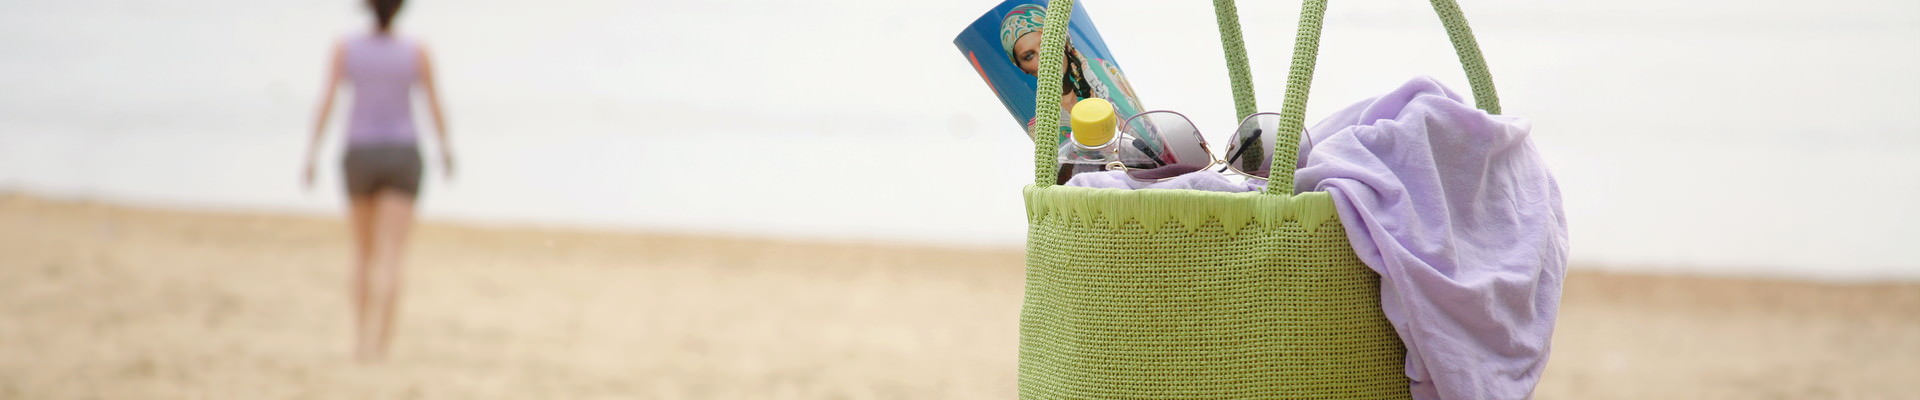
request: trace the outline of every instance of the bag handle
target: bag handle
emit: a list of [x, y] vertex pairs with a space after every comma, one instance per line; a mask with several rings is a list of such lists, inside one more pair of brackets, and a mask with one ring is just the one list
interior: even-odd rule
[[[1269, 181], [1263, 193], [1271, 195], [1291, 195], [1294, 184], [1294, 167], [1297, 163], [1299, 137], [1304, 127], [1304, 111], [1315, 65], [1327, 0], [1304, 0], [1282, 113], [1280, 130], [1277, 134]], [[1058, 104], [1067, 25], [1071, 18], [1074, 0], [1051, 0], [1048, 7], [1048, 16], [1043, 26], [1037, 81], [1034, 142], [1036, 187], [1052, 186], [1057, 178], [1057, 134], [1041, 135], [1041, 129], [1050, 134], [1060, 116], [1061, 109], [1052, 105]], [[1478, 107], [1494, 115], [1500, 112], [1497, 95], [1483, 57], [1462, 12], [1453, 0], [1430, 0], [1444, 25], [1466, 72]], [[1227, 59], [1237, 116], [1243, 119], [1256, 110], [1245, 48], [1233, 0], [1215, 0], [1216, 14]]]
[[[1315, 66], [1327, 0], [1304, 0], [1280, 123], [1275, 145], [1269, 181], [1263, 193], [1273, 195], [1290, 195], [1294, 188], [1294, 173], [1297, 163], [1299, 135], [1303, 132], [1305, 107]], [[1491, 114], [1500, 114], [1497, 95], [1488, 69], [1467, 21], [1454, 0], [1430, 0], [1446, 29], [1460, 61], [1468, 77], [1477, 106]]]
[[1236, 120], [1243, 119], [1257, 112], [1249, 69], [1249, 64], [1234, 0], [1215, 0], [1216, 17], [1228, 66], [1231, 87], [1235, 102]]
[[[1043, 187], [1053, 185], [1057, 177], [1058, 142], [1055, 134], [1041, 135], [1042, 131], [1051, 133], [1056, 122], [1059, 118], [1060, 108], [1050, 106], [1058, 103], [1063, 63], [1066, 28], [1071, 17], [1074, 0], [1051, 0], [1048, 5], [1047, 18], [1043, 25], [1036, 96], [1035, 132], [1030, 132], [1035, 142], [1035, 185]], [[1234, 0], [1214, 0], [1216, 15], [1227, 61], [1237, 117], [1244, 118], [1256, 112], [1256, 108], [1245, 47]]]

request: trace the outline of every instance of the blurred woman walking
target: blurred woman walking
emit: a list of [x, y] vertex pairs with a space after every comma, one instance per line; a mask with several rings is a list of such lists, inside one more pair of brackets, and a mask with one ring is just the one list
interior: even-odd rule
[[399, 261], [411, 226], [422, 173], [422, 164], [411, 103], [416, 90], [423, 95], [434, 120], [445, 177], [452, 178], [453, 165], [444, 119], [427, 50], [419, 41], [395, 34], [392, 26], [404, 0], [368, 0], [366, 4], [374, 17], [374, 28], [369, 32], [346, 36], [334, 48], [305, 162], [303, 184], [310, 188], [314, 180], [315, 159], [331, 113], [335, 95], [344, 83], [352, 89], [342, 168], [349, 201], [349, 219], [354, 239], [353, 271], [350, 284], [355, 320], [354, 345], [356, 359], [365, 363], [384, 360], [392, 333], [401, 281]]

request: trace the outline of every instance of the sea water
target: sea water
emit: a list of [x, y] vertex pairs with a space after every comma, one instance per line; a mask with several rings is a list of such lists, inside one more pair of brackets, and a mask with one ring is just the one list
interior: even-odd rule
[[[398, 26], [428, 42], [440, 79], [458, 163], [454, 180], [441, 180], [431, 145], [422, 216], [439, 220], [1011, 248], [1025, 240], [1021, 187], [1033, 181], [1030, 144], [950, 41], [993, 1], [879, 3], [847, 1], [642, 2], [599, 0], [548, 3], [420, 0], [409, 2]], [[1576, 266], [1670, 272], [1831, 279], [1920, 279], [1920, 210], [1920, 98], [1920, 1], [1842, 0], [1815, 6], [1789, 1], [1587, 2], [1491, 0], [1463, 2], [1500, 90], [1505, 113], [1532, 119], [1534, 139], [1563, 188]], [[297, 177], [332, 40], [369, 24], [357, 1], [0, 1], [0, 190], [170, 207], [340, 214], [338, 119], [328, 137], [318, 187], [303, 191]], [[1212, 12], [1204, 3], [1083, 0], [1147, 108], [1180, 110], [1213, 135], [1225, 134], [1235, 123]], [[1329, 9], [1308, 120], [1427, 74], [1468, 93], [1444, 33], [1424, 2], [1348, 2]], [[1297, 16], [1293, 2], [1240, 2], [1261, 110], [1279, 111]]]

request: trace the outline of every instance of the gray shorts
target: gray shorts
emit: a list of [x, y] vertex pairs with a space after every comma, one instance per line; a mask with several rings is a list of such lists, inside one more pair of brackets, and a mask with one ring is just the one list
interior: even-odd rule
[[371, 195], [382, 189], [391, 189], [410, 196], [417, 196], [422, 174], [422, 160], [417, 146], [409, 144], [401, 145], [381, 145], [349, 146], [343, 157], [342, 168], [348, 194], [355, 197]]

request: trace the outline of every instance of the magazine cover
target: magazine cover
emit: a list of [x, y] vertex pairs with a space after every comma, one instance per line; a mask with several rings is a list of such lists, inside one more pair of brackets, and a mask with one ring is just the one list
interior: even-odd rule
[[[991, 9], [961, 32], [954, 42], [975, 70], [999, 99], [1024, 132], [1037, 132], [1034, 117], [1041, 30], [1047, 16], [1047, 0], [1008, 0]], [[1066, 124], [1067, 112], [1081, 99], [1096, 97], [1105, 99], [1115, 105], [1117, 116], [1123, 120], [1143, 111], [1138, 100], [1081, 3], [1076, 3], [1068, 27], [1069, 43], [1064, 61], [1065, 72], [1059, 101], [1063, 111], [1060, 121], [1054, 121], [1064, 145], [1070, 128]]]

